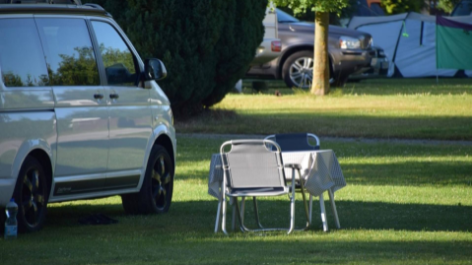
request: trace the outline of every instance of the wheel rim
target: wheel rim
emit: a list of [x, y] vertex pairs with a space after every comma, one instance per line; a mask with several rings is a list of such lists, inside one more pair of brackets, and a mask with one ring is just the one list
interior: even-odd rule
[[291, 80], [297, 87], [302, 88], [310, 88], [312, 83], [313, 67], [313, 58], [307, 57], [301, 57], [296, 60], [290, 65], [289, 74]]
[[26, 222], [30, 227], [34, 227], [38, 225], [41, 218], [42, 211], [44, 210], [45, 202], [45, 195], [43, 192], [42, 184], [40, 180], [39, 171], [36, 169], [32, 169], [27, 171], [24, 177], [21, 196], [22, 212]]
[[170, 163], [165, 157], [164, 155], [159, 155], [153, 167], [152, 178], [152, 190], [153, 194], [152, 195], [155, 202], [156, 207], [160, 210], [164, 210], [164, 208], [168, 205], [170, 198], [171, 189], [172, 181], [172, 177]]

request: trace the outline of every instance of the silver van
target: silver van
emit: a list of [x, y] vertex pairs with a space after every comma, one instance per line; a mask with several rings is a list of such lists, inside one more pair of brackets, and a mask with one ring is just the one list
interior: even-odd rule
[[[82, 5], [79, 0], [31, 1], [0, 1], [0, 7], [0, 151], [0, 208], [4, 207], [12, 197], [19, 206], [18, 217], [19, 230], [29, 232], [39, 230], [44, 224], [48, 203], [120, 195], [126, 213], [137, 214], [163, 213], [168, 211], [172, 197], [176, 150], [176, 139], [170, 102], [156, 82], [166, 76], [166, 69], [159, 59], [147, 59], [143, 62], [127, 37], [110, 15], [100, 6], [92, 4]], [[24, 4], [8, 4], [11, 2], [21, 2]]]

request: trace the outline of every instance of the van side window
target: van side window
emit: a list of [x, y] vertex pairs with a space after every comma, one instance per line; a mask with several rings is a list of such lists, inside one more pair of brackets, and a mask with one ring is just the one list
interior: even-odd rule
[[126, 44], [118, 33], [110, 24], [97, 21], [92, 21], [93, 28], [97, 37], [97, 41], [99, 46], [99, 51], [105, 68], [107, 79], [109, 85], [126, 86], [136, 86], [138, 78], [137, 73], [137, 66], [135, 58]]
[[36, 20], [44, 51], [46, 58], [47, 68], [52, 86], [90, 86], [100, 84], [99, 74], [90, 35], [85, 20], [81, 19], [64, 19], [60, 18], [54, 19], [38, 18]]
[[49, 82], [45, 61], [36, 27], [33, 19], [29, 18], [22, 19], [0, 19], [0, 66], [1, 72], [5, 86], [10, 87], [39, 86], [47, 86]]

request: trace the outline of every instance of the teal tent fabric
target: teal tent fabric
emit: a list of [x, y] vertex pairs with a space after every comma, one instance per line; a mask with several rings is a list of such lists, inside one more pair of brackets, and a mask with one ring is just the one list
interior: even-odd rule
[[436, 47], [437, 59], [436, 61], [438, 69], [457, 69], [468, 70], [472, 69], [472, 25], [453, 21], [440, 16], [436, 17]]

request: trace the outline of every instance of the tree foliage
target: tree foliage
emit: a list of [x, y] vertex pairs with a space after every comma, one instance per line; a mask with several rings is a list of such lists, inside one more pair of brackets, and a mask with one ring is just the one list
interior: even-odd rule
[[77, 53], [78, 56], [62, 54], [58, 55], [62, 59], [57, 70], [55, 72], [48, 63], [47, 67], [50, 81], [50, 85], [57, 86], [84, 85], [96, 85], [100, 83], [99, 78], [98, 70], [93, 50], [87, 47], [75, 47], [74, 49]]
[[429, 3], [432, 7], [436, 3], [436, 8], [442, 10], [447, 13], [451, 13], [456, 5], [462, 1], [460, 0], [430, 0], [426, 1], [418, 0], [381, 0], [381, 4], [385, 9], [388, 14], [395, 14], [409, 12], [420, 12], [423, 8], [428, 8]]
[[303, 13], [307, 11], [322, 12], [335, 13], [339, 13], [342, 9], [347, 7], [349, 0], [274, 0], [273, 2], [278, 6], [286, 6], [293, 10], [295, 14], [299, 13]]
[[153, 57], [161, 59], [165, 63], [168, 73], [167, 78], [159, 83], [171, 102], [174, 113], [186, 115], [200, 111], [219, 102], [233, 89], [236, 82], [244, 76], [253, 58], [257, 47], [262, 41], [264, 30], [262, 23], [267, 5], [267, 0], [214, 0], [210, 1], [140, 0], [117, 1], [113, 0], [92, 0], [86, 2], [92, 2], [100, 4], [112, 14], [131, 40], [142, 57], [147, 58]]
[[438, 0], [437, 4], [437, 8], [442, 10], [446, 12], [447, 13], [451, 13], [456, 5], [462, 0]]
[[426, 6], [426, 2], [422, 0], [381, 0], [381, 4], [385, 9], [388, 14], [396, 14], [408, 12], [419, 12]]

